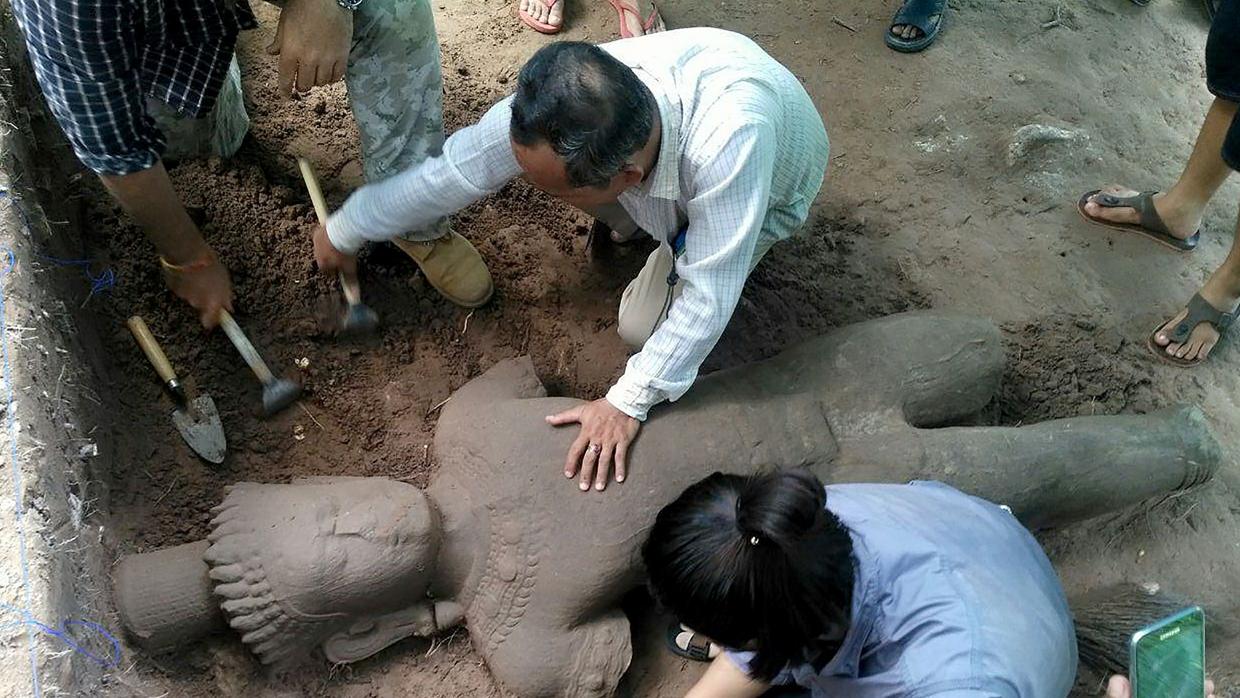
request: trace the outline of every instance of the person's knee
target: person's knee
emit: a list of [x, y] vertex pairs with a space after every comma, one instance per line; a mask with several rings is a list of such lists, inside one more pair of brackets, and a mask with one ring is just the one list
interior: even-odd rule
[[648, 313], [637, 312], [635, 309], [622, 307], [618, 316], [617, 329], [622, 340], [631, 348], [635, 350], [641, 349], [653, 332], [653, 320]]

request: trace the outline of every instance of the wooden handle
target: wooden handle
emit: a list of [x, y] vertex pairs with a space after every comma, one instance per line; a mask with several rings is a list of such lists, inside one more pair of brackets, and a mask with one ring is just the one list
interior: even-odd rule
[[158, 342], [149, 329], [142, 317], [135, 315], [128, 319], [127, 325], [142, 350], [161, 379], [166, 383], [175, 384], [177, 380], [176, 374], [169, 361]]
[[[321, 224], [325, 224], [329, 214], [323, 194], [312, 165], [306, 158], [298, 158], [298, 164], [305, 184], [313, 204], [318, 219]], [[350, 275], [340, 272], [338, 278], [345, 298], [348, 305], [353, 306], [361, 304], [361, 297], [360, 284], [356, 275]]]
[[325, 225], [329, 214], [323, 194], [311, 163], [303, 158], [298, 158], [298, 164], [315, 210], [319, 223]]
[[220, 310], [220, 325], [243, 358], [261, 382], [267, 384], [274, 380], [274, 376], [262, 358], [228, 311]]
[[349, 275], [341, 271], [338, 276], [345, 300], [349, 306], [361, 305], [361, 297], [360, 284], [356, 275]]

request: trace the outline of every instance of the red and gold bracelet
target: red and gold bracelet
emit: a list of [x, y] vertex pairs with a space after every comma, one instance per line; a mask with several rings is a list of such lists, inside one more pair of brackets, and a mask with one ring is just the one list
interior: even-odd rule
[[217, 260], [213, 252], [208, 251], [204, 256], [187, 264], [177, 265], [170, 263], [163, 255], [159, 256], [159, 260], [161, 265], [164, 270], [172, 273], [188, 273], [203, 270], [215, 264]]

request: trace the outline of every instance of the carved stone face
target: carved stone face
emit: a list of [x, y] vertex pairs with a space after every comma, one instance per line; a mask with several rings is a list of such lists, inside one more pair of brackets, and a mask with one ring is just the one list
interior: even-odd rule
[[287, 519], [268, 550], [281, 552], [265, 565], [269, 576], [275, 578], [273, 588], [285, 588], [285, 596], [303, 612], [373, 613], [377, 610], [400, 608], [425, 598], [440, 538], [438, 514], [424, 494], [416, 488], [376, 479], [284, 490], [297, 493], [300, 501], [286, 509]]
[[[297, 481], [289, 485], [237, 484], [218, 510], [207, 559], [215, 568], [213, 579], [227, 582], [229, 577], [244, 578], [247, 588], [237, 594], [266, 596], [256, 585], [260, 569], [263, 583], [286, 612], [320, 621], [348, 616], [381, 613], [405, 607], [425, 599], [440, 539], [439, 515], [430, 501], [417, 487], [384, 479], [352, 478], [322, 478]], [[228, 596], [234, 589], [217, 586], [215, 593]]]

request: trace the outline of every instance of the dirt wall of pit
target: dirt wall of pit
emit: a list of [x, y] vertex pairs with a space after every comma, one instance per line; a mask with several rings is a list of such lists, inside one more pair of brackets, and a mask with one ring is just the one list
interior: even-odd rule
[[112, 413], [98, 337], [90, 320], [91, 308], [78, 300], [90, 292], [84, 267], [79, 264], [81, 243], [75, 222], [62, 216], [66, 175], [75, 169], [58, 169], [66, 149], [62, 138], [53, 130], [33, 84], [22, 41], [7, 2], [0, 2], [0, 363], [0, 605], [0, 696], [96, 696], [110, 693], [109, 684], [125, 677], [120, 667], [119, 626], [110, 615], [106, 477], [102, 477], [111, 462], [108, 415]]

